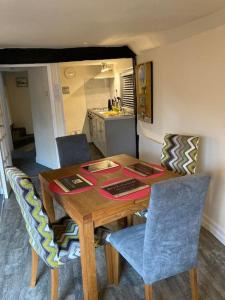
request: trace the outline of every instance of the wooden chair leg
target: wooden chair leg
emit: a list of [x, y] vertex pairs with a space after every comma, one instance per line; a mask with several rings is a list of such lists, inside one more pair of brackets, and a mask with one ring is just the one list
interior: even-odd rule
[[120, 276], [121, 267], [120, 260], [120, 256], [119, 252], [117, 252], [112, 246], [111, 248], [112, 257], [113, 265], [113, 281], [115, 285], [118, 285], [119, 284]]
[[128, 217], [127, 215], [127, 227], [129, 227], [133, 225], [133, 215], [129, 215]]
[[113, 268], [113, 263], [112, 250], [112, 246], [110, 244], [106, 244], [104, 247], [105, 253], [106, 264], [107, 270], [107, 274], [108, 284], [112, 284], [114, 283]]
[[31, 278], [31, 282], [30, 284], [32, 288], [34, 288], [36, 284], [37, 273], [38, 267], [38, 262], [39, 258], [35, 251], [35, 249], [34, 251], [32, 247], [32, 265]]
[[152, 285], [144, 285], [145, 293], [145, 300], [153, 300], [152, 289]]
[[190, 280], [191, 286], [192, 296], [192, 300], [199, 300], [198, 288], [197, 277], [197, 270], [198, 269], [194, 268], [190, 270], [189, 271]]
[[59, 270], [57, 269], [51, 269], [51, 300], [57, 300], [58, 294], [58, 280]]

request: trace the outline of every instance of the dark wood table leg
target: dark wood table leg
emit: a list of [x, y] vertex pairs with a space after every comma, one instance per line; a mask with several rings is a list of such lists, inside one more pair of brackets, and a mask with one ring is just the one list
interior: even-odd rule
[[94, 228], [92, 219], [90, 218], [89, 220], [85, 219], [83, 223], [79, 225], [79, 236], [80, 240], [81, 258], [82, 274], [83, 286], [84, 300], [97, 300], [98, 298], [97, 284], [96, 265], [95, 251], [94, 240]]
[[53, 202], [53, 198], [52, 197], [45, 188], [44, 182], [43, 184], [41, 177], [40, 179], [41, 188], [42, 198], [43, 204], [47, 214], [51, 223], [55, 221], [55, 214]]

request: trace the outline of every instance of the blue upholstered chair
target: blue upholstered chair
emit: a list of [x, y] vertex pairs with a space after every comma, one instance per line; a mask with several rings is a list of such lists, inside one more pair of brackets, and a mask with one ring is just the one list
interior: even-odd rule
[[60, 163], [60, 166], [63, 167], [71, 165], [83, 163], [91, 160], [91, 159], [88, 142], [85, 134], [75, 134], [77, 135], [72, 135], [60, 137], [56, 138], [56, 140], [58, 151]]
[[108, 269], [109, 282], [114, 283], [118, 283], [118, 272], [119, 252], [140, 275], [143, 278], [145, 286], [145, 299], [152, 299], [152, 284], [158, 281], [180, 273], [186, 271], [190, 271], [191, 284], [192, 290], [192, 299], [198, 300], [197, 277], [197, 271], [196, 273], [198, 245], [202, 214], [210, 177], [201, 175], [192, 175], [169, 180], [154, 184], [152, 187], [149, 210], [146, 224], [142, 224], [126, 228], [111, 234], [107, 239], [111, 245], [107, 245], [107, 253], [106, 257]]

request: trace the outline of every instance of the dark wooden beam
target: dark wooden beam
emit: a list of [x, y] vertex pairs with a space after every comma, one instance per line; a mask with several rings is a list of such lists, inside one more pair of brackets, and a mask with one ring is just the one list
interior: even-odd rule
[[94, 60], [105, 59], [128, 58], [135, 58], [135, 54], [129, 47], [125, 46], [121, 46], [119, 47], [91, 47], [69, 48], [62, 49], [28, 48], [10, 48], [0, 49], [0, 64], [25, 64], [48, 63], [52, 63], [72, 61]]

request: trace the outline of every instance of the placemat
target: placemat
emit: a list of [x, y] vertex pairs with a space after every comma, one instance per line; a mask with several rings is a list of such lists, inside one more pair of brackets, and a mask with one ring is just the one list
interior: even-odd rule
[[126, 176], [138, 179], [142, 179], [153, 178], [159, 177], [163, 175], [165, 171], [165, 169], [159, 165], [155, 164], [147, 164], [145, 165], [149, 165], [149, 166], [154, 168], [155, 166], [156, 168], [161, 170], [161, 172], [157, 174], [147, 176], [143, 176], [136, 173], [132, 171], [125, 168], [125, 167], [124, 165], [123, 172], [125, 176], [126, 174]]
[[[146, 188], [145, 188], [142, 190], [134, 192], [128, 195], [119, 197], [115, 197], [101, 188], [98, 189], [99, 193], [103, 196], [109, 199], [117, 201], [124, 201], [135, 200], [141, 198], [143, 198], [149, 196], [150, 192], [150, 186]], [[115, 183], [119, 181], [124, 179], [124, 176], [122, 179], [121, 177], [119, 178], [108, 180], [102, 183], [102, 187], [103, 186], [116, 182]]]
[[113, 173], [119, 170], [120, 170], [121, 166], [119, 163], [113, 160], [111, 161], [117, 164], [119, 166], [103, 170], [101, 170], [94, 172], [90, 172], [87, 170], [83, 168], [83, 166], [87, 166], [94, 163], [100, 162], [102, 160], [96, 160], [94, 161], [90, 161], [89, 163], [85, 163], [80, 166], [80, 171], [86, 174], [88, 174], [94, 176], [98, 174], [107, 173]]
[[[58, 194], [67, 195], [72, 195], [87, 191], [91, 189], [96, 185], [97, 181], [93, 176], [86, 174], [85, 177], [82, 173], [82, 176], [93, 184], [92, 186], [89, 186], [78, 189], [68, 192], [63, 191], [60, 186], [59, 186], [53, 181], [49, 183], [49, 189], [53, 192]], [[65, 177], [67, 177], [66, 175]]]

